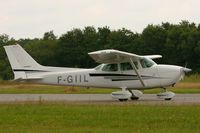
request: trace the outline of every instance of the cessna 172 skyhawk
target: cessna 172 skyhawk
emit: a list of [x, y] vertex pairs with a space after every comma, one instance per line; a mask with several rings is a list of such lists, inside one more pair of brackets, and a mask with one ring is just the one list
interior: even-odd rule
[[155, 88], [161, 88], [165, 90], [156, 95], [160, 98], [167, 100], [170, 100], [176, 95], [172, 92], [166, 91], [165, 87], [174, 86], [178, 81], [184, 77], [185, 73], [191, 71], [191, 69], [185, 68], [179, 66], [169, 65], [159, 65], [155, 63], [152, 59], [161, 58], [161, 55], [154, 55], [142, 56], [134, 54], [111, 49], [106, 50], [102, 50], [88, 53], [95, 61], [102, 64], [94, 68], [90, 69], [67, 68], [43, 66], [37, 63], [21, 46], [17, 44], [17, 45], [4, 46], [5, 49], [14, 74], [14, 80], [19, 81], [25, 81], [42, 84], [60, 85], [75, 86], [95, 87], [116, 88], [120, 88], [123, 90], [114, 92], [111, 95], [112, 97], [121, 101], [125, 101], [129, 99], [138, 99], [143, 94], [141, 90]]

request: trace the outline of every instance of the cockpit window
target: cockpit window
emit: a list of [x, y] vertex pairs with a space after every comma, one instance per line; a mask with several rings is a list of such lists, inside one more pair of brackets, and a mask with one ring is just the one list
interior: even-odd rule
[[152, 60], [147, 58], [144, 58], [140, 60], [141, 66], [144, 68], [149, 68], [155, 64], [156, 63]]
[[102, 71], [118, 71], [118, 65], [116, 64], [108, 64], [104, 65], [104, 67], [102, 69]]
[[[130, 63], [128, 62], [124, 63], [120, 63], [120, 69], [123, 71], [132, 70], [133, 69]], [[133, 62], [135, 65], [138, 70], [138, 63], [137, 62]]]

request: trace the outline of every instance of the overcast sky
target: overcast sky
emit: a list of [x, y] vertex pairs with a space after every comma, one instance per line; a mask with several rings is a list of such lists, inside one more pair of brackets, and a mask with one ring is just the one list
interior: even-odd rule
[[187, 20], [191, 22], [200, 23], [200, 0], [0, 0], [0, 34], [4, 33], [8, 35], [17, 39], [22, 38], [29, 38], [42, 37], [44, 33], [48, 31], [53, 30], [56, 35], [59, 36], [74, 28], [83, 28], [86, 26], [94, 26], [95, 28], [104, 26], [108, 26], [112, 29], [126, 28], [139, 33], [149, 24], [160, 24], [163, 22], [178, 23], [182, 20]]

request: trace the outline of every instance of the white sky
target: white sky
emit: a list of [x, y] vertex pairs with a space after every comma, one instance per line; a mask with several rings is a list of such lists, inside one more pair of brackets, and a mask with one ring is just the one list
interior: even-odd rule
[[123, 27], [139, 33], [149, 24], [160, 24], [163, 22], [178, 23], [182, 20], [187, 20], [191, 22], [200, 23], [200, 0], [0, 0], [0, 34], [4, 33], [16, 39], [23, 38], [29, 38], [42, 37], [44, 33], [48, 31], [53, 30], [56, 35], [59, 36], [74, 28], [83, 28], [86, 26], [94, 26], [95, 28], [99, 27], [108, 26], [112, 29], [119, 29]]

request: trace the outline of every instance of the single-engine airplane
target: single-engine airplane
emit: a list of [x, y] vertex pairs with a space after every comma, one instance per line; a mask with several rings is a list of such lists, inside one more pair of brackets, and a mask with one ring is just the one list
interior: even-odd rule
[[43, 66], [39, 64], [18, 44], [14, 45], [4, 46], [6, 52], [14, 74], [14, 80], [19, 81], [25, 81], [34, 83], [55, 85], [78, 86], [91, 87], [114, 88], [121, 88], [121, 91], [112, 92], [111, 95], [112, 97], [121, 101], [126, 101], [129, 99], [136, 100], [143, 95], [142, 90], [146, 89], [157, 88], [161, 88], [163, 91], [156, 95], [160, 98], [167, 100], [171, 100], [175, 95], [174, 93], [166, 90], [166, 87], [173, 86], [184, 77], [185, 73], [192, 71], [190, 69], [179, 66], [171, 65], [163, 65], [157, 64], [151, 59], [161, 58], [161, 55], [148, 55], [142, 56], [126, 52], [124, 52], [112, 49], [103, 50], [87, 53], [98, 63], [102, 64], [92, 69], [67, 68], [59, 67], [55, 67]]

